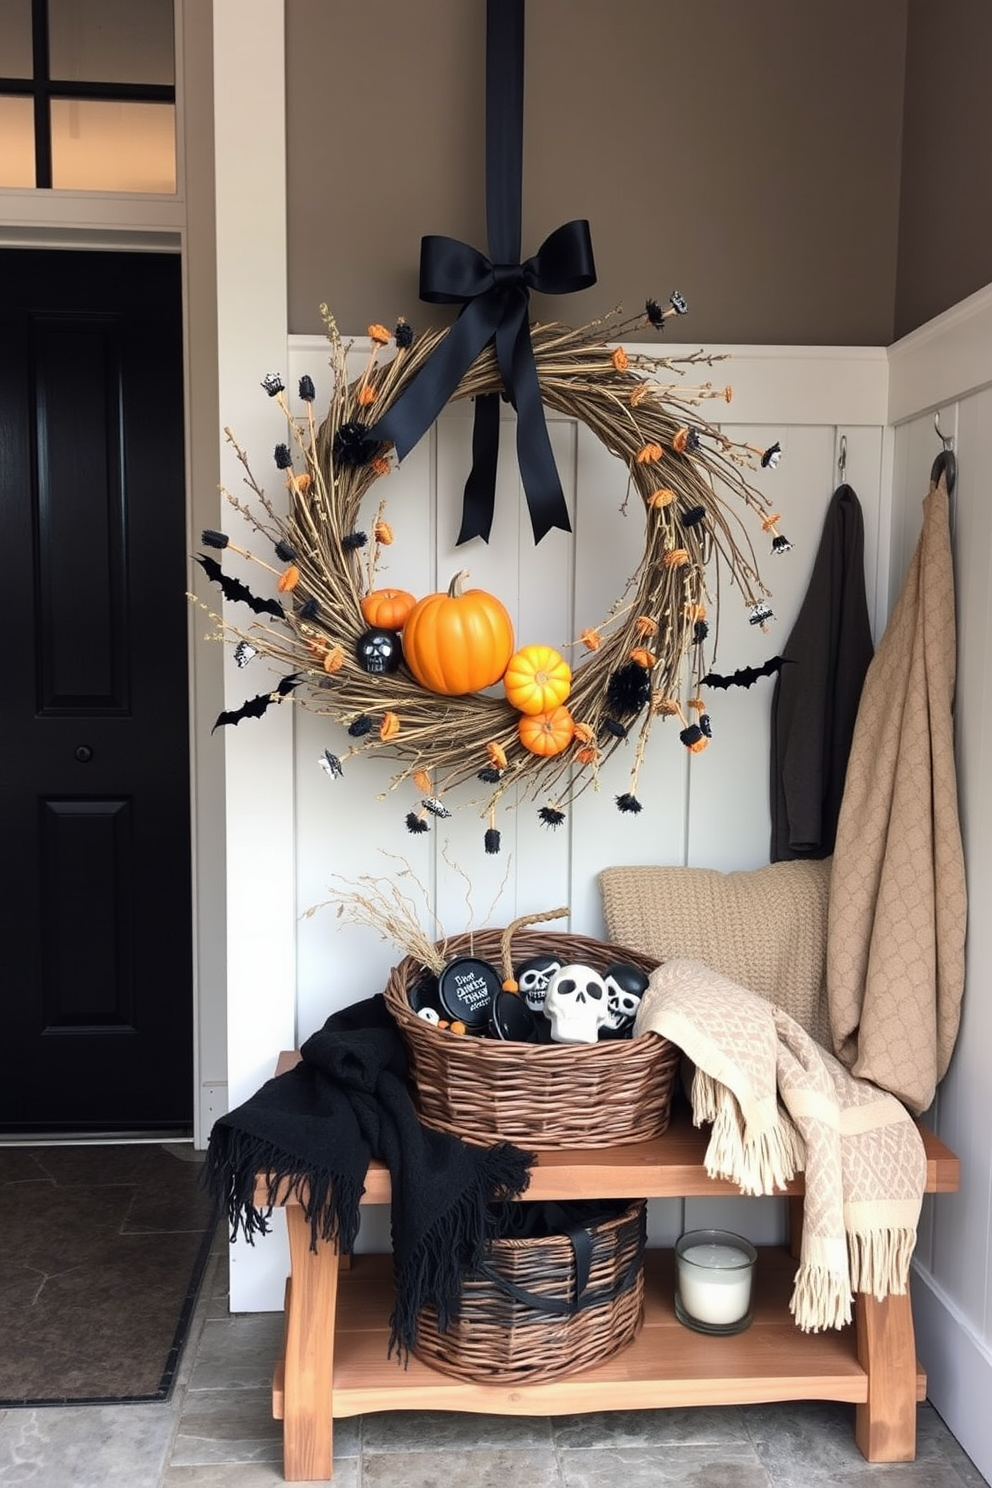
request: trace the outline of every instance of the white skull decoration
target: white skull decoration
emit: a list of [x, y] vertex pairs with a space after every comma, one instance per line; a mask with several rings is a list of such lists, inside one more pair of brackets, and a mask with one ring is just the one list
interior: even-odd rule
[[551, 1038], [557, 1043], [597, 1043], [599, 1029], [606, 1024], [609, 1014], [607, 991], [603, 976], [591, 967], [580, 963], [572, 963], [563, 966], [551, 976], [544, 1004], [544, 1011], [551, 1024]]
[[551, 977], [560, 969], [562, 964], [558, 958], [550, 955], [537, 955], [520, 964], [515, 973], [520, 993], [533, 1013], [542, 1013]]

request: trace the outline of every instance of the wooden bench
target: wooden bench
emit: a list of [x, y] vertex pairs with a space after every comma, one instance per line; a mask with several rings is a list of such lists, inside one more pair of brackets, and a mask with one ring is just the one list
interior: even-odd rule
[[[645, 1323], [637, 1339], [622, 1352], [592, 1369], [545, 1384], [509, 1386], [465, 1382], [437, 1372], [414, 1358], [406, 1369], [387, 1357], [388, 1319], [392, 1306], [392, 1261], [390, 1256], [357, 1255], [350, 1266], [327, 1242], [311, 1250], [309, 1224], [288, 1188], [278, 1196], [287, 1217], [291, 1272], [286, 1287], [284, 1352], [273, 1382], [273, 1415], [283, 1421], [284, 1474], [287, 1481], [319, 1481], [333, 1474], [333, 1419], [389, 1409], [454, 1410], [494, 1414], [545, 1415], [591, 1411], [824, 1399], [852, 1402], [856, 1408], [855, 1441], [871, 1462], [912, 1461], [916, 1451], [916, 1406], [926, 1395], [926, 1377], [917, 1362], [910, 1296], [856, 1296], [853, 1326], [808, 1335], [797, 1329], [788, 1311], [801, 1229], [803, 1184], [801, 1175], [788, 1186], [792, 1246], [760, 1248], [753, 1323], [745, 1333], [728, 1337], [707, 1337], [686, 1329], [675, 1319], [672, 1251], [648, 1250], [645, 1268]], [[533, 1169], [527, 1199], [634, 1198], [740, 1195], [735, 1185], [708, 1177], [702, 1163], [709, 1136], [678, 1111], [662, 1138], [615, 1148], [541, 1153]], [[921, 1127], [927, 1155], [927, 1192], [955, 1192], [959, 1183], [959, 1160], [935, 1135]], [[368, 1170], [363, 1204], [390, 1203], [388, 1170], [375, 1160]], [[260, 1174], [255, 1201], [265, 1206], [268, 1186]], [[277, 1068], [288, 1069], [298, 1056], [284, 1054]]]

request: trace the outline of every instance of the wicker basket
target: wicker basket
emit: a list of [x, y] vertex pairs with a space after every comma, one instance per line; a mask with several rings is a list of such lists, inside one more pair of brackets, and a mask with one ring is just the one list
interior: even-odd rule
[[463, 1283], [458, 1314], [443, 1333], [438, 1330], [436, 1313], [426, 1308], [418, 1319], [417, 1356], [441, 1372], [474, 1381], [497, 1384], [533, 1383], [588, 1369], [633, 1341], [643, 1321], [646, 1208], [644, 1201], [611, 1204], [593, 1201], [562, 1207], [571, 1214], [567, 1232], [491, 1241], [483, 1267]]
[[[488, 1145], [500, 1138], [534, 1150], [605, 1147], [650, 1139], [666, 1130], [680, 1058], [680, 1049], [656, 1033], [586, 1045], [539, 1045], [452, 1034], [420, 1019], [409, 1004], [409, 990], [424, 968], [409, 956], [392, 969], [383, 995], [399, 1027], [408, 1053], [415, 1106], [423, 1125], [457, 1135], [475, 1145]], [[579, 935], [521, 930], [512, 935], [512, 954], [516, 962], [545, 951], [567, 962], [584, 962], [603, 972], [612, 961], [627, 960], [649, 973], [659, 963], [636, 952]], [[508, 931], [495, 929], [449, 938], [444, 947], [448, 957], [467, 953], [499, 966]]]

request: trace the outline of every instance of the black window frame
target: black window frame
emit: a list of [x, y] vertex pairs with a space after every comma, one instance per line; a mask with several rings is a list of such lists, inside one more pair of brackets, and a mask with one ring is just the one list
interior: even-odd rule
[[17, 96], [33, 98], [35, 161], [35, 189], [53, 189], [51, 114], [51, 103], [55, 100], [85, 99], [89, 100], [168, 103], [176, 104], [176, 89], [174, 85], [134, 83], [92, 82], [53, 79], [50, 75], [48, 0], [31, 0], [33, 74], [31, 78], [0, 77], [0, 96]]

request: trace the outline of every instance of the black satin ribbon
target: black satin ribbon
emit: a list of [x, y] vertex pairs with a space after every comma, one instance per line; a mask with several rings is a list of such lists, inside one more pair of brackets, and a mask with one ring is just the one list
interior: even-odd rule
[[[435, 234], [421, 239], [420, 298], [430, 303], [463, 303], [457, 319], [415, 379], [370, 431], [369, 439], [392, 442], [401, 461], [432, 425], [479, 353], [492, 341], [506, 396], [517, 413], [517, 456], [536, 543], [553, 528], [572, 530], [546, 427], [529, 328], [529, 291], [550, 294], [572, 293], [596, 283], [589, 222], [575, 219], [550, 233], [534, 256], [520, 263], [523, 108], [523, 0], [487, 0], [486, 192], [489, 257], [461, 241]], [[499, 429], [499, 394], [486, 394], [475, 399], [473, 467], [466, 484], [459, 544], [477, 536], [489, 540], [494, 511]]]

